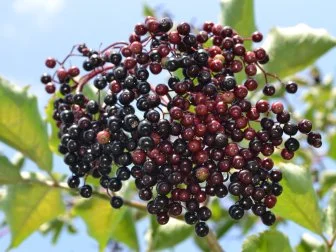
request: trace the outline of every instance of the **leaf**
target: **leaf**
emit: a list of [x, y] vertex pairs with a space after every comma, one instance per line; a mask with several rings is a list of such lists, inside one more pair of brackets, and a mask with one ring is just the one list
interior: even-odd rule
[[65, 207], [63, 203], [60, 190], [56, 188], [35, 184], [24, 184], [19, 185], [12, 185], [8, 186], [8, 192], [3, 205], [4, 211], [11, 231], [12, 239], [10, 247], [16, 247], [26, 238], [40, 227], [44, 223], [52, 220], [65, 211]]
[[59, 219], [56, 219], [48, 223], [46, 223], [45, 228], [43, 224], [40, 231], [43, 235], [51, 234], [52, 236], [52, 244], [56, 244], [60, 236], [62, 230], [65, 225], [65, 223], [64, 221]]
[[336, 133], [332, 134], [330, 137], [329, 135], [330, 140], [329, 142], [330, 144], [329, 150], [328, 152], [328, 156], [333, 159], [336, 160]]
[[303, 24], [299, 24], [293, 27], [281, 28], [277, 27], [272, 29], [265, 40], [263, 47], [269, 55], [270, 61], [264, 66], [266, 71], [272, 73], [276, 74], [282, 79], [302, 70], [309, 66], [329, 50], [336, 45], [336, 39], [331, 36], [325, 29], [315, 29]]
[[304, 233], [301, 238], [301, 239], [300, 243], [296, 246], [295, 251], [298, 252], [323, 252], [327, 251], [325, 244], [318, 240], [314, 237], [309, 234], [305, 233]]
[[283, 178], [281, 184], [283, 187], [283, 194], [278, 198], [278, 202], [273, 210], [274, 213], [288, 220], [291, 220], [304, 227], [318, 234], [322, 234], [322, 216], [319, 208], [316, 194], [314, 190], [310, 172], [306, 169], [290, 163], [280, 163], [279, 166], [283, 174]]
[[243, 243], [242, 247], [242, 251], [245, 252], [266, 252], [270, 251], [275, 252], [290, 252], [292, 251], [288, 238], [282, 233], [276, 230], [268, 230], [258, 235], [254, 235], [247, 237]]
[[46, 107], [45, 108], [46, 120], [50, 125], [51, 129], [51, 133], [49, 137], [49, 142], [48, 140], [50, 150], [54, 153], [60, 155], [58, 148], [60, 141], [59, 137], [58, 136], [58, 132], [59, 128], [57, 127], [56, 122], [53, 118], [53, 115], [54, 107], [53, 103], [56, 98], [56, 96], [52, 96], [54, 97], [50, 98], [48, 103]]
[[135, 226], [135, 220], [133, 220], [133, 215], [129, 208], [125, 207], [118, 209], [113, 209], [107, 200], [102, 199], [98, 198], [92, 198], [92, 199], [83, 201], [79, 204], [75, 206], [74, 213], [78, 215], [83, 219], [87, 226], [88, 234], [95, 239], [96, 239], [99, 244], [100, 249], [105, 248], [111, 238], [112, 239], [125, 244], [131, 248], [135, 250], [139, 250], [138, 241]]
[[52, 154], [48, 146], [48, 139], [47, 126], [42, 119], [37, 107], [37, 98], [27, 93], [27, 88], [22, 89], [0, 78], [0, 140], [21, 152], [32, 160], [41, 168], [45, 170], [50, 171], [52, 167]]
[[231, 218], [228, 218], [224, 221], [219, 223], [216, 228], [216, 233], [218, 237], [219, 238], [226, 234], [231, 228], [237, 224], [237, 221], [236, 221]]
[[153, 221], [150, 229], [148, 230], [147, 237], [149, 245], [151, 251], [156, 251], [161, 249], [170, 248], [175, 246], [186, 239], [192, 234], [193, 230], [193, 226], [187, 224], [183, 221], [174, 219], [175, 218], [170, 218], [169, 222], [165, 225], [161, 226], [158, 225], [155, 220]]
[[11, 161], [14, 166], [19, 170], [21, 170], [25, 162], [25, 157], [21, 154], [23, 153], [17, 152], [13, 157]]
[[[221, 16], [220, 21], [222, 25], [226, 26], [230, 26], [238, 32], [241, 36], [246, 37], [250, 37], [253, 32], [257, 30], [256, 29], [254, 14], [254, 1], [252, 0], [243, 1], [231, 0], [221, 0], [220, 4], [221, 8]], [[247, 41], [243, 43], [247, 49], [251, 49], [252, 43], [251, 41]]]
[[156, 16], [155, 11], [154, 9], [147, 4], [145, 3], [143, 7], [143, 16], [150, 16], [154, 17]]
[[7, 157], [1, 154], [0, 155], [0, 185], [3, 184], [14, 184], [22, 180], [21, 175], [20, 177], [19, 169], [12, 163], [11, 163]]
[[331, 170], [327, 170], [322, 173], [320, 181], [320, 186], [319, 193], [322, 197], [332, 188], [336, 186], [336, 171]]
[[328, 205], [326, 209], [325, 214], [326, 222], [325, 220], [326, 228], [326, 232], [328, 232], [328, 234], [332, 236], [332, 235], [336, 234], [336, 190], [333, 190], [330, 197]]

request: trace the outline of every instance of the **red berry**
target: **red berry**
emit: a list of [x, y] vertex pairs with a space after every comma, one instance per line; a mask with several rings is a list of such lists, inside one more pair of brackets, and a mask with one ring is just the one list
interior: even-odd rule
[[262, 41], [263, 37], [262, 33], [261, 33], [257, 31], [253, 33], [252, 36], [252, 41], [254, 42], [258, 42]]
[[48, 68], [54, 68], [56, 65], [56, 60], [53, 58], [50, 57], [46, 59], [45, 64]]

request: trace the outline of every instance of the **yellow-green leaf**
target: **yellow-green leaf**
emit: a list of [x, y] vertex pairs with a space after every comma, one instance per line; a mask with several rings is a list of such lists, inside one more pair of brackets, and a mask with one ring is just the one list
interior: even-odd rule
[[326, 232], [328, 232], [331, 236], [335, 234], [336, 234], [336, 190], [333, 190], [331, 194], [327, 209], [326, 210], [325, 214], [326, 222], [325, 220], [326, 228]]
[[264, 67], [268, 72], [276, 74], [283, 79], [300, 71], [311, 65], [313, 63], [320, 57], [336, 45], [336, 39], [329, 34], [325, 29], [315, 29], [303, 24], [299, 24], [293, 27], [281, 28], [277, 27], [272, 29], [268, 35], [262, 47], [269, 53], [270, 60]]
[[242, 249], [243, 252], [270, 252], [268, 251], [277, 252], [290, 252], [292, 251], [288, 238], [282, 233], [276, 230], [269, 230], [257, 235], [253, 235], [246, 238], [243, 244]]
[[12, 163], [11, 163], [7, 157], [1, 154], [0, 155], [0, 185], [3, 184], [11, 184], [16, 183], [22, 180], [21, 175], [20, 177], [19, 169]]
[[47, 127], [38, 110], [37, 101], [36, 97], [28, 93], [27, 88], [20, 88], [1, 78], [0, 79], [0, 140], [21, 152], [35, 162], [42, 169], [50, 171], [52, 167], [52, 154], [48, 146], [48, 138]]
[[[251, 35], [256, 29], [254, 14], [254, 1], [252, 0], [241, 1], [237, 0], [221, 0], [221, 24], [225, 26], [225, 25], [230, 26], [238, 32], [241, 36], [246, 37], [250, 37]], [[251, 41], [245, 41], [244, 44], [247, 49], [250, 49], [252, 44]]]
[[309, 234], [305, 233], [304, 233], [301, 238], [301, 240], [299, 244], [295, 247], [295, 251], [298, 252], [326, 252], [327, 250], [325, 244], [318, 240], [314, 237]]
[[321, 175], [320, 183], [319, 195], [323, 197], [330, 189], [335, 187], [336, 185], [336, 171], [330, 170], [326, 170], [328, 171], [324, 171]]
[[9, 185], [6, 197], [3, 203], [3, 207], [6, 217], [7, 222], [10, 228], [12, 238], [10, 247], [16, 247], [25, 239], [39, 228], [44, 223], [52, 220], [65, 211], [65, 207], [63, 203], [60, 190], [56, 188], [35, 184], [20, 184], [16, 185]]
[[283, 194], [278, 198], [278, 202], [273, 210], [275, 214], [280, 216], [287, 220], [291, 220], [304, 227], [318, 234], [322, 234], [322, 217], [321, 210], [319, 209], [317, 197], [313, 187], [313, 184], [310, 172], [305, 168], [292, 164], [282, 163], [278, 165], [283, 173], [283, 177], [281, 184], [283, 187]]
[[126, 207], [123, 207], [119, 209], [113, 209], [110, 204], [108, 200], [97, 198], [92, 198], [92, 199], [83, 201], [75, 207], [74, 213], [78, 215], [83, 219], [87, 226], [88, 234], [96, 240], [99, 244], [100, 249], [105, 248], [108, 243], [110, 239], [120, 242], [124, 243], [132, 249], [137, 250], [139, 249], [135, 226], [135, 221], [132, 214], [130, 209]]
[[150, 229], [148, 230], [147, 237], [148, 242], [150, 251], [155, 251], [167, 248], [170, 248], [175, 246], [186, 239], [192, 234], [193, 230], [193, 226], [188, 225], [184, 221], [173, 219], [175, 218], [170, 218], [169, 222], [162, 226], [158, 225], [155, 220], [152, 220], [152, 224]]

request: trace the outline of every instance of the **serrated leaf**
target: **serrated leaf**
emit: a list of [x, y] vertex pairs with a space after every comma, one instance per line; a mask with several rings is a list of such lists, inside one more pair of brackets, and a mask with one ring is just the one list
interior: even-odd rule
[[268, 35], [262, 47], [264, 48], [269, 55], [270, 60], [264, 67], [266, 71], [277, 75], [282, 79], [302, 70], [309, 66], [325, 53], [336, 45], [336, 39], [329, 34], [325, 29], [315, 29], [303, 24], [299, 24], [293, 27], [281, 28], [277, 27], [272, 29]]
[[329, 235], [333, 236], [332, 235], [336, 234], [336, 190], [333, 190], [330, 197], [327, 208], [326, 209], [325, 214], [326, 222], [325, 220], [326, 227], [326, 231]]
[[321, 176], [320, 183], [319, 195], [322, 197], [332, 188], [336, 186], [336, 171], [328, 170], [326, 171], [324, 171]]
[[8, 186], [8, 192], [4, 201], [3, 206], [7, 221], [11, 231], [12, 238], [10, 247], [16, 247], [26, 238], [34, 232], [44, 223], [52, 220], [65, 211], [65, 207], [63, 203], [60, 190], [56, 188], [35, 184], [21, 184], [19, 185], [12, 185]]
[[[230, 26], [238, 32], [241, 36], [246, 37], [250, 37], [251, 35], [256, 29], [254, 14], [254, 1], [252, 0], [243, 1], [231, 0], [221, 0], [220, 4], [221, 8], [221, 16], [220, 20], [221, 24], [225, 26], [225, 25]], [[247, 49], [250, 49], [252, 45], [251, 41], [245, 41], [244, 44]]]
[[22, 180], [21, 175], [20, 177], [19, 169], [12, 163], [11, 163], [7, 157], [1, 154], [0, 155], [0, 185], [3, 184], [13, 184], [18, 182]]
[[305, 233], [304, 233], [301, 238], [301, 240], [299, 244], [295, 247], [295, 251], [298, 252], [326, 252], [327, 250], [325, 246], [322, 242], [318, 240], [314, 237], [309, 234]]
[[278, 201], [273, 211], [276, 214], [287, 220], [291, 220], [304, 227], [318, 234], [322, 234], [322, 216], [319, 208], [316, 194], [313, 188], [313, 184], [310, 172], [305, 168], [289, 163], [281, 163], [279, 166], [283, 174], [283, 178], [281, 184], [283, 187], [283, 193], [278, 199]]
[[290, 252], [292, 251], [288, 238], [282, 233], [276, 230], [268, 230], [258, 235], [253, 235], [246, 238], [242, 246], [242, 251], [245, 252], [270, 252], [268, 251], [277, 252]]
[[151, 251], [155, 251], [167, 248], [170, 248], [175, 246], [186, 239], [191, 235], [193, 231], [193, 227], [180, 220], [177, 220], [172, 217], [166, 225], [160, 226], [153, 220], [150, 228], [147, 233], [147, 238], [150, 250]]
[[52, 154], [48, 146], [48, 137], [47, 126], [42, 119], [38, 109], [36, 97], [28, 93], [27, 88], [19, 88], [0, 77], [0, 140], [21, 152], [32, 160], [42, 169], [50, 171], [52, 167]]
[[111, 238], [112, 239], [125, 244], [131, 248], [135, 250], [139, 250], [139, 248], [135, 226], [132, 213], [130, 209], [126, 207], [122, 207], [121, 209], [113, 209], [110, 204], [108, 200], [104, 200], [99, 198], [93, 198], [90, 200], [86, 200], [75, 206], [74, 213], [78, 215], [83, 219], [87, 226], [88, 234], [96, 240], [99, 244], [100, 249], [105, 248]]

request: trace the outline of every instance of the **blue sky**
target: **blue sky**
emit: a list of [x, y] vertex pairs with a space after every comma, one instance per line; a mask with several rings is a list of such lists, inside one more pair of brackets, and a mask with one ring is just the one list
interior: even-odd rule
[[[94, 1], [66, 0], [1, 0], [0, 5], [0, 75], [18, 84], [31, 86], [31, 92], [39, 96], [39, 106], [42, 111], [48, 97], [44, 92], [43, 87], [39, 82], [39, 76], [45, 70], [43, 62], [47, 56], [61, 57], [67, 54], [73, 44], [85, 42], [92, 47], [97, 47], [102, 43], [106, 45], [112, 42], [126, 40], [133, 29], [134, 24], [142, 21], [142, 1], [136, 1], [126, 0], [122, 1], [100, 0]], [[259, 30], [265, 34], [275, 25], [284, 27], [304, 23], [316, 28], [325, 27], [332, 35], [336, 36], [336, 21], [334, 12], [336, 8], [336, 2], [332, 0], [319, 1], [293, 0], [272, 1], [262, 0], [255, 0], [256, 22]], [[206, 20], [217, 21], [219, 16], [219, 1], [191, 1], [171, 0], [164, 3], [156, 0], [146, 2], [152, 6], [160, 6], [172, 13], [175, 21], [189, 21], [193, 20], [198, 24]], [[81, 231], [79, 235], [74, 236], [62, 235], [59, 242], [56, 246], [51, 246], [48, 238], [43, 238], [38, 234], [34, 234], [19, 247], [12, 251], [30, 251], [34, 249], [38, 251], [96, 251], [96, 242], [85, 234], [85, 227], [82, 221], [78, 220], [75, 223]], [[335, 75], [335, 66], [336, 50], [334, 49], [317, 62], [322, 69], [324, 74], [330, 73]], [[221, 242], [227, 251], [239, 251], [242, 239], [234, 229]], [[296, 244], [304, 230], [294, 225], [288, 227], [282, 227], [290, 237], [292, 244]], [[189, 241], [177, 247], [176, 252], [185, 249], [191, 249], [195, 251], [194, 245]], [[9, 244], [10, 235], [0, 238], [0, 251]], [[56, 158], [55, 165], [57, 171], [66, 172], [65, 167], [60, 160]], [[0, 144], [0, 150], [9, 155], [15, 153], [10, 149]], [[141, 222], [139, 236], [141, 241], [147, 224]], [[33, 169], [34, 165], [29, 161], [26, 168]], [[260, 225], [256, 228], [260, 231], [264, 227]]]

